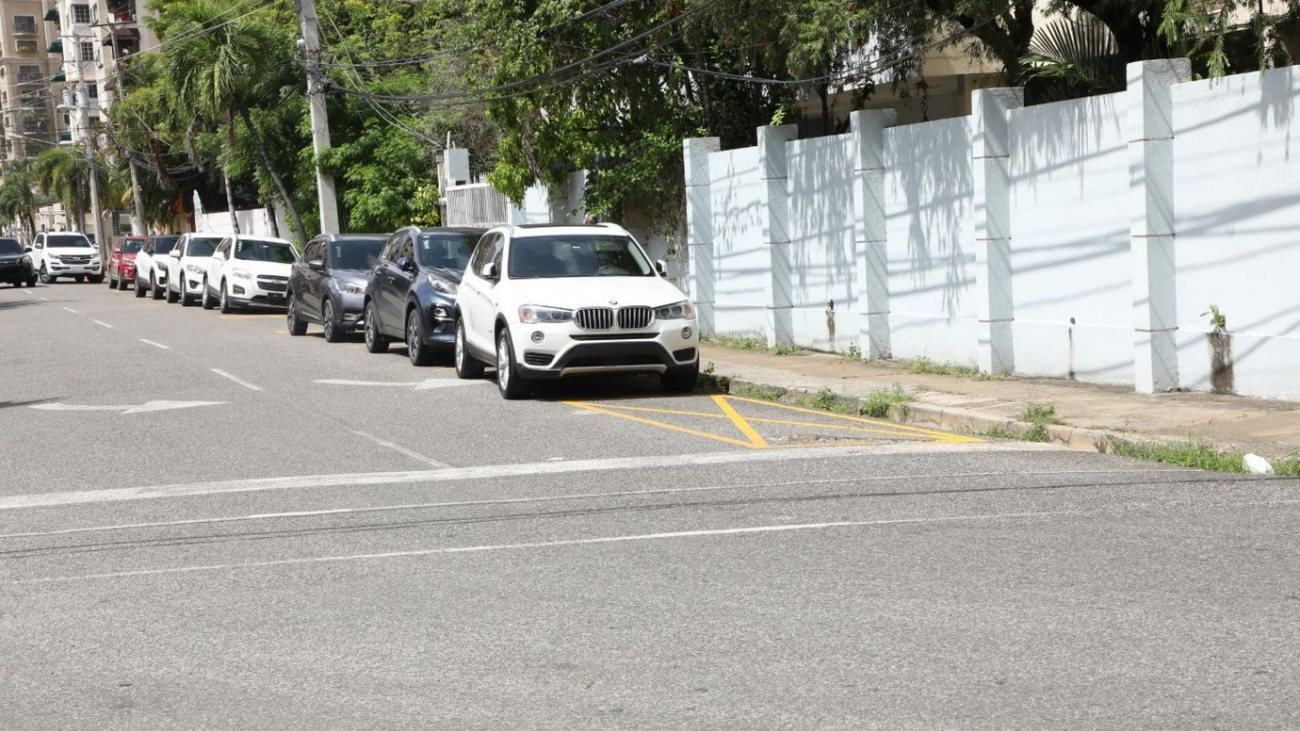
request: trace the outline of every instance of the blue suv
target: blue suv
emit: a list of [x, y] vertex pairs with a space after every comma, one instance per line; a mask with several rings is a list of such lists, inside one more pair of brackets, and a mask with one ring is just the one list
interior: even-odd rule
[[461, 278], [470, 256], [484, 230], [473, 228], [421, 228], [412, 226], [400, 229], [390, 236], [369, 276], [365, 297], [364, 330], [367, 349], [372, 353], [387, 352], [390, 340], [405, 340], [412, 365], [427, 366], [433, 362], [436, 350], [449, 354], [454, 346], [454, 303]]

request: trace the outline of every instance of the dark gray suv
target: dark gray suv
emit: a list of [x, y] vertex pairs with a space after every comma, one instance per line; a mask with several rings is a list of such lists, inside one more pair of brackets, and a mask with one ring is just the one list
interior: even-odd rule
[[388, 237], [382, 234], [325, 234], [309, 242], [292, 268], [288, 284], [287, 319], [289, 333], [296, 336], [305, 334], [310, 323], [322, 324], [325, 340], [337, 343], [348, 333], [361, 327], [368, 275]]

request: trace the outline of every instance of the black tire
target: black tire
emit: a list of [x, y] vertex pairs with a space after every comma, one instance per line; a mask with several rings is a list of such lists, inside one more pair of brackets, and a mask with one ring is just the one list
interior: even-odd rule
[[90, 275], [87, 277], [88, 281], [92, 284], [102, 284], [104, 280], [104, 275], [100, 274], [101, 275]]
[[164, 288], [157, 285], [153, 274], [151, 271], [149, 282], [149, 289], [152, 299], [157, 300], [162, 299], [165, 293]]
[[673, 393], [690, 393], [696, 388], [699, 372], [699, 364], [698, 359], [695, 363], [689, 366], [671, 368], [661, 375], [661, 384], [666, 391]]
[[207, 279], [205, 275], [201, 289], [201, 302], [203, 310], [212, 310], [217, 304], [216, 300], [210, 295]]
[[461, 318], [456, 319], [456, 333], [454, 351], [454, 360], [456, 373], [459, 379], [475, 379], [482, 378], [484, 371], [484, 364], [475, 358], [468, 350], [465, 340], [464, 326]]
[[321, 309], [322, 315], [321, 321], [323, 328], [325, 341], [332, 343], [343, 341], [344, 331], [337, 318], [337, 314], [333, 303], [331, 299], [327, 298], [322, 301]]
[[119, 285], [118, 279], [114, 277], [110, 274], [108, 281], [108, 285], [109, 289], [118, 289]]
[[387, 352], [389, 348], [389, 343], [386, 337], [379, 332], [376, 316], [376, 309], [373, 301], [368, 301], [364, 312], [365, 324], [364, 328], [366, 348], [371, 354], [378, 354]]
[[165, 294], [167, 302], [173, 304], [177, 303], [180, 298], [180, 293], [174, 293], [171, 288], [171, 283], [170, 280], [165, 286]]
[[424, 326], [417, 309], [411, 308], [408, 313], [406, 327], [406, 341], [408, 348], [408, 356], [413, 366], [420, 367], [432, 366], [434, 353], [432, 348], [428, 347], [425, 341], [426, 337]]
[[143, 284], [139, 281], [138, 276], [134, 281], [134, 296], [137, 298], [142, 298], [146, 295], [146, 291]]
[[502, 397], [507, 400], [515, 400], [523, 398], [528, 395], [529, 391], [528, 385], [520, 375], [515, 359], [507, 328], [503, 327], [497, 334], [497, 374], [496, 379], [499, 391]]
[[179, 301], [182, 307], [191, 307], [194, 303], [194, 296], [186, 292], [183, 289], [179, 297]]
[[57, 277], [50, 275], [44, 263], [42, 262], [38, 276], [40, 282], [47, 285], [52, 284], [57, 280]]
[[229, 300], [228, 289], [224, 280], [220, 283], [219, 296], [219, 309], [222, 314], [232, 314], [235, 310], [235, 304]]
[[296, 298], [293, 293], [289, 293], [287, 300], [287, 306], [286, 317], [288, 333], [292, 336], [301, 336], [306, 334], [308, 327], [307, 322], [298, 317]]

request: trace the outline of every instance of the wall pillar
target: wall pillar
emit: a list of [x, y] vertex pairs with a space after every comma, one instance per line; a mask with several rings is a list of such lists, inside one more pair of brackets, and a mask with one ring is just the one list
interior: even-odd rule
[[687, 280], [688, 294], [696, 306], [699, 331], [705, 335], [713, 335], [715, 331], [714, 307], [715, 303], [715, 268], [709, 163], [709, 154], [720, 151], [719, 137], [685, 139], [683, 145], [686, 204], [686, 253], [688, 273]]
[[885, 146], [885, 130], [896, 125], [897, 115], [894, 110], [867, 110], [850, 112], [850, 123], [855, 145], [854, 199], [854, 240], [855, 279], [859, 320], [858, 346], [860, 354], [872, 358], [891, 358], [889, 314], [890, 310], [885, 193], [887, 165]]
[[1135, 388], [1138, 392], [1151, 393], [1177, 389], [1180, 385], [1177, 354], [1176, 276], [1175, 263], [1173, 128], [1172, 85], [1192, 80], [1190, 62], [1186, 59], [1131, 62], [1127, 68], [1126, 121], [1129, 161], [1130, 239], [1131, 243], [1135, 348]]
[[1009, 110], [1023, 107], [1023, 88], [994, 88], [974, 91], [972, 95], [972, 115], [973, 209], [975, 225], [976, 288], [979, 343], [978, 361], [981, 371], [993, 374], [1014, 373], [1014, 308], [1011, 261], [1010, 160]]
[[767, 339], [769, 347], [793, 344], [792, 260], [789, 233], [788, 155], [786, 143], [797, 137], [797, 127], [792, 125], [758, 127], [757, 132], [760, 175], [766, 191], [766, 202], [762, 233], [764, 243], [768, 248], [770, 264], [770, 279], [768, 296]]

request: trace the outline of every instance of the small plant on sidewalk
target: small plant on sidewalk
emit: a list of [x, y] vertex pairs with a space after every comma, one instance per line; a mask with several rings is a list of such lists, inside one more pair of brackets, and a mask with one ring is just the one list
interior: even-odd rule
[[1051, 425], [1060, 425], [1064, 423], [1057, 414], [1054, 406], [1050, 404], [1036, 403], [1030, 403], [1022, 413], [1017, 416], [1018, 420], [1029, 423], [1031, 428], [1021, 437], [1026, 441], [1039, 442], [1049, 442], [1049, 433], [1047, 427]]
[[878, 419], [887, 419], [893, 416], [895, 407], [912, 401], [915, 399], [905, 392], [901, 385], [896, 384], [890, 389], [880, 389], [872, 391], [861, 405], [859, 412], [862, 415]]

